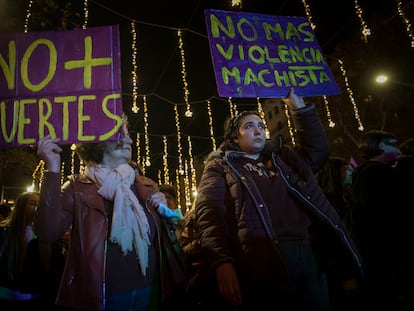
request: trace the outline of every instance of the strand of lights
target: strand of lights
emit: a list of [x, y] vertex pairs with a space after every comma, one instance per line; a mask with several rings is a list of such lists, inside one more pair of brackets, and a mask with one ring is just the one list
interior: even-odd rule
[[178, 158], [178, 169], [179, 175], [183, 175], [184, 173], [183, 169], [182, 156], [181, 136], [180, 129], [179, 115], [177, 105], [174, 105], [175, 117], [177, 132], [177, 140]]
[[147, 167], [151, 166], [150, 155], [149, 145], [148, 126], [148, 113], [146, 97], [145, 95], [143, 98], [144, 99], [143, 103], [144, 109], [144, 132], [145, 152], [145, 160], [143, 164], [143, 167]]
[[84, 10], [83, 8], [84, 12], [84, 22], [82, 27], [83, 29], [87, 29], [88, 23], [89, 11], [88, 4], [88, 0], [84, 0]]
[[313, 31], [314, 30], [316, 29], [316, 25], [314, 24], [312, 20], [312, 16], [310, 7], [307, 3], [306, 0], [302, 0], [305, 10], [305, 13], [309, 22]]
[[235, 117], [238, 113], [237, 109], [237, 105], [232, 102], [232, 97], [229, 97], [228, 100], [230, 111], [230, 116], [231, 118]]
[[196, 189], [196, 179], [197, 181], [196, 175], [196, 171], [195, 171], [193, 155], [192, 148], [192, 143], [191, 138], [192, 137], [188, 136], [188, 143], [189, 161], [189, 166], [191, 174], [191, 190], [192, 198], [194, 201], [197, 192]]
[[210, 135], [211, 137], [213, 150], [216, 150], [216, 141], [214, 136], [213, 121], [212, 116], [211, 103], [209, 99], [207, 102], [207, 107], [209, 119], [209, 123]]
[[132, 76], [132, 112], [134, 113], [138, 113], [139, 109], [137, 105], [137, 99], [138, 95], [137, 90], [137, 51], [136, 42], [137, 36], [136, 32], [135, 23], [133, 20], [131, 23], [131, 31], [132, 41], [131, 45], [132, 55], [132, 70], [131, 74]]
[[411, 22], [409, 20], [407, 17], [405, 12], [404, 11], [402, 2], [397, 0], [398, 13], [402, 19], [406, 27], [406, 30], [410, 39], [411, 39], [411, 46], [413, 49], [414, 45], [414, 36]]
[[40, 190], [41, 184], [42, 178], [43, 180], [44, 168], [45, 162], [42, 160], [40, 160], [33, 173], [32, 174], [32, 184], [30, 188], [31, 190], [29, 191], [35, 191]]
[[332, 119], [328, 101], [327, 96], [323, 95], [323, 97], [326, 113], [328, 120], [329, 124], [327, 125], [332, 128], [335, 127], [335, 124]]
[[135, 142], [137, 153], [136, 162], [139, 163], [141, 163], [140, 158], [141, 160], [140, 147], [140, 135], [138, 132], [136, 138], [136, 144]]
[[74, 175], [75, 173], [75, 157], [76, 145], [74, 144], [72, 144], [70, 148], [71, 152], [71, 175]]
[[187, 212], [190, 208], [192, 203], [191, 202], [191, 194], [189, 182], [189, 172], [188, 161], [186, 160], [184, 161], [185, 169], [184, 183], [185, 187], [184, 189], [185, 197], [185, 202], [186, 210]]
[[257, 97], [257, 107], [258, 105], [257, 111], [258, 111], [260, 115], [262, 120], [263, 120], [265, 127], [265, 134], [267, 139], [271, 138], [270, 137], [270, 133], [268, 129], [265, 117], [265, 114], [263, 110], [261, 102], [259, 97]]
[[231, 2], [231, 6], [233, 7], [237, 7], [241, 9], [242, 7], [242, 1], [240, 0], [232, 0]]
[[61, 166], [61, 186], [64, 182], [65, 178], [65, 162], [62, 161]]
[[29, 0], [28, 3], [28, 8], [26, 10], [26, 15], [24, 27], [24, 33], [27, 33], [28, 31], [28, 24], [31, 16], [31, 12], [33, 1], [34, 0]]
[[357, 105], [356, 104], [353, 96], [353, 92], [349, 85], [348, 78], [346, 74], [346, 71], [343, 65], [343, 63], [339, 58], [338, 61], [339, 62], [341, 71], [344, 78], [345, 83], [348, 96], [353, 106], [354, 114], [358, 124], [358, 130], [362, 131], [364, 130], [364, 126], [363, 126], [361, 121], [360, 118]]
[[163, 136], [163, 144], [164, 148], [163, 157], [163, 163], [164, 179], [164, 183], [169, 184], [169, 177], [168, 160], [168, 152], [167, 137], [165, 136]]
[[354, 3], [355, 10], [358, 17], [360, 21], [361, 25], [361, 32], [365, 43], [367, 43], [368, 39], [368, 36], [371, 35], [371, 31], [365, 22], [364, 18], [363, 17], [363, 12], [357, 0], [355, 0]]
[[191, 118], [193, 114], [191, 110], [190, 104], [189, 101], [189, 92], [187, 79], [187, 75], [185, 63], [185, 55], [183, 45], [182, 35], [182, 31], [178, 29], [177, 35], [178, 33], [179, 43], [179, 47], [181, 59], [181, 69], [183, 85], [184, 97], [185, 103], [187, 108], [186, 109], [185, 116], [189, 118]]
[[282, 105], [284, 106], [284, 110], [287, 121], [288, 129], [291, 140], [292, 145], [296, 145], [296, 143], [294, 135], [294, 131], [290, 115], [289, 110], [287, 105], [283, 102]]
[[178, 207], [181, 211], [182, 210], [181, 205], [181, 195], [180, 178], [180, 174], [178, 169], [176, 169], [176, 183], [177, 197]]

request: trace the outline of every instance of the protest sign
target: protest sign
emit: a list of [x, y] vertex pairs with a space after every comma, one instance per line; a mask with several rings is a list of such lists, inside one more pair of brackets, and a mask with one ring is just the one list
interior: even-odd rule
[[216, 82], [219, 95], [223, 97], [268, 98], [282, 98], [287, 96], [290, 88], [294, 86], [296, 95], [305, 96], [332, 95], [341, 93], [309, 22], [305, 17], [276, 16], [238, 11], [226, 11], [205, 9], [205, 18], [210, 46], [210, 50], [215, 72]]
[[87, 143], [118, 139], [122, 123], [122, 105], [119, 30], [117, 25], [67, 31], [34, 32], [0, 35], [0, 147], [32, 146], [41, 138], [49, 134], [54, 138], [61, 138], [60, 144]]

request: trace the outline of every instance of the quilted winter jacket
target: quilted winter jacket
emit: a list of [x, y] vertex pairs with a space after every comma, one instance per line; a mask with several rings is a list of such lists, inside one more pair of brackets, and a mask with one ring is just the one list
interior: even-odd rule
[[[72, 224], [71, 246], [67, 256], [67, 260], [57, 298], [57, 304], [76, 309], [95, 310], [104, 310], [105, 301], [104, 297], [106, 252], [108, 229], [108, 221], [103, 198], [97, 194], [97, 186], [84, 175], [71, 176], [70, 180], [64, 184], [61, 191], [60, 173], [45, 172], [40, 198], [40, 202], [35, 218], [35, 226], [38, 237], [42, 240], [50, 242], [57, 241]], [[141, 205], [146, 207], [147, 197], [158, 187], [155, 182], [142, 176], [136, 176], [135, 185]], [[155, 210], [151, 210], [157, 226], [158, 232], [160, 232], [160, 220]], [[156, 248], [160, 249], [159, 242]], [[158, 256], [160, 261], [160, 250]]]
[[[201, 235], [200, 242], [210, 268], [214, 271], [217, 266], [225, 262], [233, 262], [239, 270], [239, 277], [251, 284], [258, 284], [278, 287], [287, 285], [289, 280], [278, 246], [278, 238], [274, 233], [265, 203], [254, 183], [237, 164], [237, 158], [243, 156], [243, 152], [227, 150], [227, 146], [224, 142], [217, 151], [210, 154], [206, 162], [204, 171], [199, 185], [195, 211]], [[277, 147], [269, 139], [262, 153], [263, 157], [272, 163], [289, 190], [311, 214], [313, 221], [320, 229], [318, 237], [312, 237], [312, 242], [316, 241], [314, 248], [328, 255], [341, 244], [343, 260], [348, 260], [345, 265], [351, 264], [353, 273], [362, 276], [360, 255], [334, 208], [329, 204], [314, 178], [314, 173], [320, 169], [327, 159], [329, 151], [326, 137], [313, 105], [293, 112], [294, 121], [297, 128], [297, 142], [295, 149], [279, 143]], [[325, 238], [333, 240], [331, 246], [325, 243]]]

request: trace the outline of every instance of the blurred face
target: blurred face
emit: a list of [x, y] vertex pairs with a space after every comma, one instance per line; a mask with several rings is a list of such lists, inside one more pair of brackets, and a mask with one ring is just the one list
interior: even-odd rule
[[131, 159], [132, 155], [132, 140], [129, 136], [128, 130], [124, 125], [121, 138], [118, 142], [107, 142], [106, 145], [106, 150], [105, 150], [102, 163], [110, 168], [117, 168], [120, 164], [124, 164], [128, 163]]
[[252, 114], [244, 117], [240, 122], [238, 133], [238, 138], [233, 141], [237, 143], [241, 151], [245, 152], [247, 156], [256, 159], [260, 156], [260, 153], [263, 149], [266, 141], [264, 124], [260, 117], [256, 115]]
[[28, 200], [27, 203], [27, 208], [31, 209], [32, 213], [31, 215], [33, 220], [34, 216], [34, 215], [39, 203], [39, 195], [37, 194], [32, 194]]

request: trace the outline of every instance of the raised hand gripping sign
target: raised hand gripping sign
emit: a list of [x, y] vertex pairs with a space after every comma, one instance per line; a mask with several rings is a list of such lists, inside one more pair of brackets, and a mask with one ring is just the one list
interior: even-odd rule
[[54, 138], [59, 137], [61, 145], [80, 142], [94, 142], [117, 139], [122, 125], [122, 104], [119, 31], [118, 26], [106, 26], [66, 31], [35, 32], [0, 35], [0, 147], [30, 146], [35, 144], [39, 139], [49, 134]]
[[283, 98], [287, 96], [291, 87], [295, 87], [295, 93], [300, 96], [334, 95], [340, 93], [339, 89], [308, 20], [303, 17], [277, 16], [235, 11], [210, 10], [208, 8], [205, 12], [205, 17], [218, 92], [221, 97], [270, 98]]

